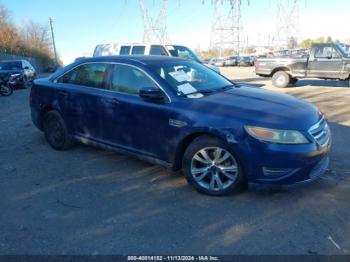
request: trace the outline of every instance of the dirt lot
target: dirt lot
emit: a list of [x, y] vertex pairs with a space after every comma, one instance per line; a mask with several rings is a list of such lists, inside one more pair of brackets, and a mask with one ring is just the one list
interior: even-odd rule
[[[297, 87], [278, 90], [310, 101], [318, 105], [329, 119], [333, 134], [333, 149], [331, 155], [331, 168], [322, 178], [307, 186], [287, 191], [268, 193], [246, 192], [238, 195], [218, 198], [201, 195], [188, 186], [181, 174], [171, 174], [163, 168], [122, 155], [82, 145], [78, 145], [71, 150], [64, 152], [53, 151], [46, 143], [43, 135], [31, 124], [27, 90], [16, 91], [12, 97], [0, 97], [0, 178], [1, 204], [0, 225], [0, 254], [234, 254], [350, 254], [350, 160], [350, 90], [345, 83], [333, 81], [305, 80], [298, 82]], [[256, 77], [252, 68], [223, 68], [223, 74], [253, 86], [274, 89], [269, 80]]]

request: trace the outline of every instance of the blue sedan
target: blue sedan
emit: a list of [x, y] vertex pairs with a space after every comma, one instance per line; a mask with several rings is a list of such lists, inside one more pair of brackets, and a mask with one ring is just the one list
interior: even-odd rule
[[212, 195], [222, 195], [240, 191], [248, 185], [278, 186], [299, 184], [316, 179], [326, 170], [329, 162], [328, 155], [331, 144], [331, 134], [325, 117], [314, 105], [287, 95], [276, 93], [262, 89], [237, 85], [201, 64], [178, 58], [151, 56], [115, 56], [82, 59], [58, 71], [48, 78], [36, 80], [30, 96], [31, 113], [33, 122], [45, 135], [47, 141], [55, 150], [66, 150], [77, 141], [115, 150], [161, 164], [175, 171], [182, 169], [189, 183], [200, 192]]

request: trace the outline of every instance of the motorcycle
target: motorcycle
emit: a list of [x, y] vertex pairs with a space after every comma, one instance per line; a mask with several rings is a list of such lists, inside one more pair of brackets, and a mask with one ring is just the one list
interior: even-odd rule
[[0, 79], [0, 95], [4, 96], [8, 96], [12, 95], [15, 86], [17, 82], [17, 78], [21, 75], [19, 74], [11, 74], [8, 79]]

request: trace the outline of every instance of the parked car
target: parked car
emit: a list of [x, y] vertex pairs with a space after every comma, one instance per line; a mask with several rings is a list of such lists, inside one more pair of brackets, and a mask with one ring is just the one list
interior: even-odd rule
[[205, 62], [203, 63], [195, 53], [189, 48], [185, 46], [181, 45], [174, 45], [152, 44], [137, 43], [129, 44], [124, 44], [115, 43], [111, 44], [107, 44], [97, 45], [94, 51], [93, 57], [99, 56], [120, 55], [151, 55], [170, 56], [183, 58], [192, 60], [205, 65], [220, 74], [220, 69], [217, 67], [212, 65]]
[[211, 65], [213, 65], [217, 67], [223, 67], [225, 64], [225, 60], [222, 58], [212, 58], [209, 63]]
[[14, 88], [29, 88], [32, 86], [33, 82], [36, 77], [36, 72], [34, 68], [28, 61], [24, 60], [9, 60], [7, 61], [4, 60], [0, 61], [0, 78], [5, 82], [9, 79], [11, 75], [19, 75], [20, 76], [16, 76], [16, 82]]
[[291, 58], [274, 58], [258, 59], [255, 64], [256, 75], [266, 77], [272, 77], [272, 82], [274, 86], [282, 88], [286, 87], [290, 84], [295, 84], [299, 79], [306, 78], [334, 79], [341, 80], [348, 80], [350, 77], [350, 55], [338, 44], [327, 43], [325, 44], [316, 44], [312, 45], [309, 56], [305, 57]]
[[238, 64], [238, 58], [240, 57], [236, 56], [231, 56], [227, 58], [226, 58], [224, 62], [224, 66], [237, 66]]
[[254, 64], [254, 57], [250, 56], [244, 56], [240, 57], [238, 64], [240, 66], [253, 66]]
[[314, 180], [324, 172], [328, 165], [328, 154], [331, 144], [330, 132], [326, 119], [314, 105], [290, 96], [258, 88], [239, 86], [204, 66], [193, 61], [177, 58], [153, 56], [116, 56], [82, 59], [56, 72], [48, 78], [36, 80], [30, 95], [30, 106], [33, 123], [44, 132], [47, 141], [56, 150], [67, 150], [74, 141], [100, 146], [140, 157], [168, 167], [175, 171], [183, 169], [188, 182], [200, 192], [213, 195], [222, 195], [239, 191], [247, 185], [285, 185], [298, 184]]

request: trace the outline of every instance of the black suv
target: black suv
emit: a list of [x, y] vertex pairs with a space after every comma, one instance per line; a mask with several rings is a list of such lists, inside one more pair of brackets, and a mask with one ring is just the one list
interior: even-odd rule
[[36, 77], [36, 72], [34, 68], [28, 61], [24, 60], [15, 60], [3, 61], [4, 60], [0, 61], [0, 81], [3, 82], [7, 82], [7, 81], [11, 75], [19, 74], [19, 75], [16, 79], [16, 83], [15, 87], [18, 88], [30, 88], [33, 84], [33, 82]]

